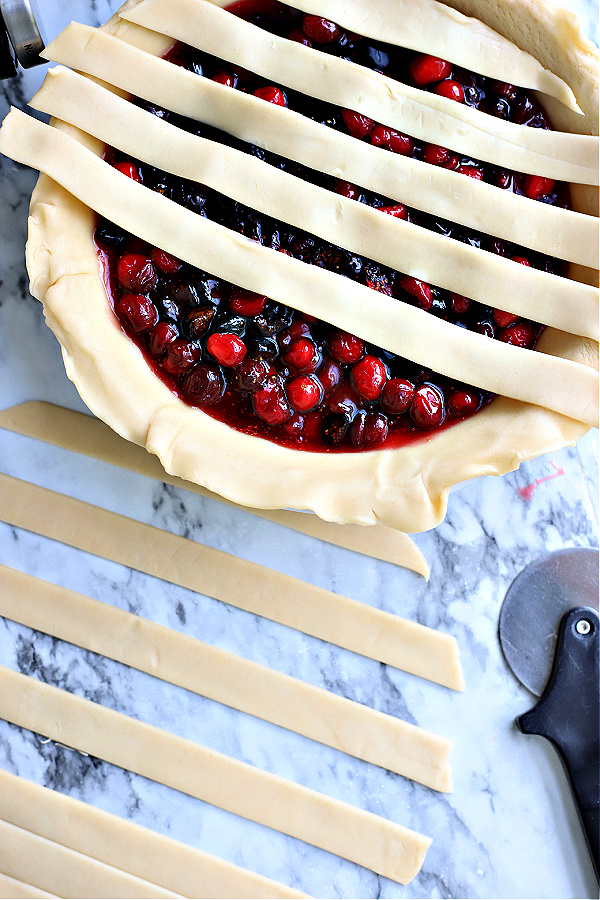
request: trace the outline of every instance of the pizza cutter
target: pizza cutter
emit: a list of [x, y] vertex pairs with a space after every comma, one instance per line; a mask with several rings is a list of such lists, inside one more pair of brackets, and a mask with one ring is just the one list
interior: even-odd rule
[[44, 42], [38, 21], [40, 21], [35, 0], [0, 0], [0, 79], [11, 78], [17, 74], [18, 65], [27, 68], [46, 62], [40, 55], [44, 47]]
[[548, 739], [558, 752], [570, 783], [596, 874], [600, 880], [599, 782], [600, 764], [600, 705], [599, 662], [600, 626], [598, 613], [599, 595], [599, 551], [594, 549], [575, 548], [553, 552], [530, 564], [511, 584], [504, 600], [499, 619], [499, 638], [507, 664], [519, 681], [539, 699], [538, 704], [515, 720], [522, 733], [540, 735]]

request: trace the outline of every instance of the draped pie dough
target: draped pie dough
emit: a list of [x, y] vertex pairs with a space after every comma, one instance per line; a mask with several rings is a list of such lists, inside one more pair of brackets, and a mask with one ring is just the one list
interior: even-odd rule
[[[516, 467], [522, 460], [576, 441], [597, 417], [596, 345], [582, 334], [594, 334], [576, 325], [577, 335], [553, 328], [546, 330], [535, 352], [484, 344], [463, 333], [460, 340], [438, 321], [425, 320], [426, 342], [412, 334], [425, 318], [369, 295], [369, 307], [384, 317], [379, 323], [358, 313], [364, 293], [346, 282], [342, 304], [336, 276], [301, 272], [291, 259], [274, 266], [270, 256], [249, 249], [239, 236], [226, 236], [242, 286], [251, 287], [258, 271], [266, 294], [285, 294], [288, 304], [308, 311], [308, 284], [328, 295], [327, 318], [386, 346], [391, 342], [405, 356], [407, 333], [414, 356], [435, 347], [448, 373], [504, 395], [471, 419], [404, 449], [346, 454], [306, 454], [240, 433], [181, 403], [155, 378], [109, 312], [91, 238], [94, 218], [88, 208], [73, 197], [73, 179], [64, 179], [66, 190], [42, 175], [32, 201], [28, 264], [34, 294], [44, 300], [47, 319], [62, 343], [67, 370], [91, 409], [121, 434], [156, 453], [168, 471], [201, 484], [237, 502], [258, 507], [312, 509], [327, 520], [368, 524], [381, 521], [405, 531], [425, 530], [442, 520], [451, 484], [484, 473], [499, 474]], [[468, 193], [468, 201], [457, 201], [460, 216], [491, 218], [489, 186], [458, 183], [455, 175], [383, 153], [340, 135], [329, 136], [329, 144], [315, 148], [322, 134], [288, 110], [279, 110], [214, 84], [191, 90], [186, 72], [176, 76], [181, 85], [165, 100], [158, 77], [147, 78], [147, 72], [165, 72], [169, 64], [149, 58], [165, 52], [172, 39], [116, 17], [99, 33], [68, 31], [49, 47], [49, 56], [168, 107], [203, 106], [202, 117], [262, 146], [279, 130], [283, 112], [286, 124], [306, 137], [308, 164], [331, 173], [340, 159], [337, 175], [367, 186], [386, 183], [386, 172], [405, 180], [412, 169], [440, 183], [440, 207], [449, 213], [451, 185]], [[452, 45], [459, 47], [458, 35], [472, 35], [464, 46], [473, 49], [473, 35], [483, 34], [493, 47], [487, 19], [503, 32], [502, 6], [511, 7], [506, 33], [526, 55], [512, 49], [515, 73], [550, 96], [542, 99], [559, 128], [589, 136], [581, 139], [556, 136], [556, 154], [548, 148], [551, 137], [522, 134], [528, 149], [511, 143], [513, 129], [500, 128], [493, 138], [501, 156], [510, 153], [534, 173], [561, 171], [572, 183], [573, 207], [588, 216], [597, 216], [597, 193], [586, 186], [598, 178], [590, 161], [590, 134], [597, 131], [591, 99], [597, 90], [593, 48], [547, 4], [518, 0], [476, 5], [482, 27], [443, 4], [430, 0], [419, 7], [420, 31], [435, 33], [434, 21], [427, 23], [426, 10], [444, 18]], [[435, 112], [448, 140], [489, 142], [481, 116], [466, 112], [470, 125], [444, 103]], [[570, 245], [587, 245], [568, 275], [581, 283], [566, 290], [587, 295], [590, 313], [595, 301], [584, 284], [594, 284], [590, 265], [595, 223], [588, 222]], [[163, 238], [164, 250], [176, 245], [166, 226], [167, 209], [147, 197], [134, 217], [144, 223], [158, 212], [155, 235]], [[75, 140], [99, 155], [103, 142], [61, 123], [68, 160], [81, 159]], [[375, 25], [405, 8], [408, 0], [364, 3], [365, 17]], [[326, 14], [343, 23], [360, 14], [356, 1], [328, 0]], [[500, 229], [510, 228], [509, 198], [497, 191]], [[108, 175], [102, 180], [137, 204], [136, 184], [123, 188]], [[552, 231], [546, 211], [541, 213], [545, 235], [532, 237], [532, 242], [547, 241]], [[333, 88], [351, 74], [345, 65], [332, 70]], [[124, 15], [143, 14], [145, 3], [125, 5]], [[370, 103], [381, 103], [380, 79], [374, 80]], [[19, 140], [5, 139], [8, 154], [20, 156]], [[76, 314], [82, 294], [86, 299], [86, 322]], [[300, 47], [309, 73], [315, 55]], [[424, 115], [431, 117], [431, 95], [424, 96]], [[569, 87], [586, 116], [575, 114]], [[518, 40], [513, 36], [515, 18], [522, 19]], [[56, 179], [61, 166], [44, 161]], [[226, 15], [197, 5], [209, 17]], [[530, 204], [513, 207], [515, 220]], [[399, 181], [393, 191], [408, 203]], [[226, 91], [229, 106], [224, 110], [220, 101]], [[561, 147], [580, 148], [570, 157]], [[136, 70], [120, 60], [136, 60]], [[304, 293], [297, 285], [306, 278]], [[542, 19], [558, 27], [543, 27]]]

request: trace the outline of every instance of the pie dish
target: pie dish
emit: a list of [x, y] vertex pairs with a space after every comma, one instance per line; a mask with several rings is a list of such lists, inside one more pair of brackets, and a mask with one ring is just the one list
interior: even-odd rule
[[481, 474], [502, 474], [526, 459], [572, 443], [597, 422], [598, 234], [597, 53], [569, 14], [533, 0], [451, 0], [305, 0], [293, 7], [248, 0], [227, 11], [209, 0], [131, 0], [100, 30], [72, 24], [46, 50], [57, 63], [31, 105], [55, 117], [50, 128], [13, 110], [0, 133], [2, 152], [43, 172], [32, 198], [27, 259], [32, 288], [62, 346], [66, 369], [90, 409], [123, 436], [156, 453], [167, 470], [250, 507], [308, 509], [331, 521], [371, 524], [379, 521], [408, 532], [429, 529], [443, 518], [450, 486]]

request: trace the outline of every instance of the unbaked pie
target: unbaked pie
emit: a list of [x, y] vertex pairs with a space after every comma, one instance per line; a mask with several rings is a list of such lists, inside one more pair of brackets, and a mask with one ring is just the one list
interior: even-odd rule
[[226, 9], [208, 0], [130, 0], [102, 30], [72, 23], [47, 49], [48, 57], [57, 63], [31, 105], [53, 116], [54, 129], [13, 111], [1, 129], [2, 152], [43, 172], [32, 199], [27, 259], [33, 294], [43, 301], [47, 319], [62, 344], [67, 371], [90, 408], [121, 434], [157, 453], [166, 469], [248, 506], [310, 509], [334, 521], [388, 524], [406, 531], [424, 530], [442, 519], [450, 485], [479, 474], [507, 472], [522, 460], [573, 442], [597, 421], [598, 231], [597, 54], [569, 15], [528, 0], [493, 2], [417, 0], [304, 0], [294, 8], [272, 0], [243, 0]]

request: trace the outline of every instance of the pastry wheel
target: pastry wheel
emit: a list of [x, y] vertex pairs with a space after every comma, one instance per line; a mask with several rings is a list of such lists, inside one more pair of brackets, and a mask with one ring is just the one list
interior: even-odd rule
[[39, 24], [39, 15], [36, 7], [35, 0], [0, 0], [0, 80], [15, 76], [19, 65], [26, 69], [45, 62], [40, 55], [45, 46]]

